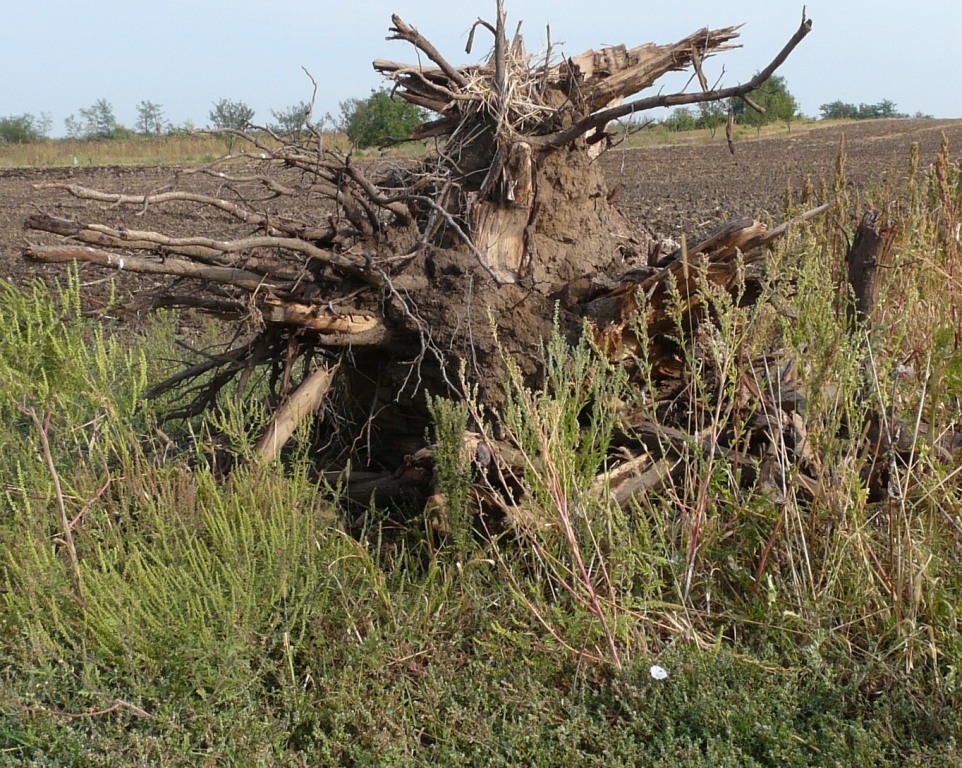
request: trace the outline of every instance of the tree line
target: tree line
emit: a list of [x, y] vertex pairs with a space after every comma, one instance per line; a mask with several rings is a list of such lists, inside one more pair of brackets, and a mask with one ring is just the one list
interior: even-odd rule
[[[374, 90], [366, 99], [350, 99], [340, 104], [340, 114], [337, 119], [326, 113], [316, 123], [345, 133], [357, 147], [367, 147], [401, 140], [426, 117], [425, 111], [407, 102], [392, 97], [388, 90]], [[81, 108], [64, 120], [64, 131], [67, 138], [90, 140], [103, 140], [129, 138], [136, 136], [161, 136], [185, 133], [197, 129], [191, 120], [179, 126], [166, 119], [163, 105], [147, 100], [137, 103], [137, 119], [132, 129], [118, 122], [112, 104], [106, 99], [98, 99], [88, 107]], [[54, 124], [47, 112], [38, 116], [25, 113], [0, 118], [0, 143], [30, 143], [48, 139]], [[254, 127], [255, 110], [243, 101], [224, 98], [214, 102], [208, 115], [210, 126], [216, 129], [243, 130]], [[300, 102], [280, 110], [271, 110], [271, 120], [261, 127], [282, 135], [295, 135], [307, 130], [312, 110], [308, 102]]]
[[[179, 126], [166, 119], [163, 105], [150, 101], [140, 101], [137, 106], [137, 117], [134, 127], [130, 128], [117, 121], [112, 104], [106, 99], [98, 99], [88, 107], [79, 109], [64, 120], [64, 131], [67, 138], [88, 140], [129, 138], [133, 136], [153, 136], [174, 135], [195, 130], [196, 126], [191, 120]], [[42, 141], [50, 137], [53, 121], [49, 114], [43, 113], [38, 117], [28, 113], [0, 118], [0, 143], [28, 143]], [[212, 128], [243, 130], [252, 125], [256, 112], [243, 101], [221, 99], [214, 103], [208, 115]], [[278, 111], [271, 110], [273, 120], [264, 127], [280, 133], [295, 133], [305, 129], [310, 110], [308, 103], [302, 102]]]
[[[804, 117], [783, 76], [772, 76], [747, 99], [735, 98], [727, 105], [715, 102], [676, 109], [660, 123], [670, 131], [709, 130], [713, 137], [718, 128], [726, 124], [730, 113], [738, 124], [759, 127], [780, 121], [791, 128], [792, 122]], [[341, 101], [339, 117], [324, 114], [316, 123], [321, 126], [329, 126], [347, 135], [354, 145], [361, 148], [388, 144], [402, 140], [428, 116], [424, 110], [408, 102], [394, 98], [387, 89], [373, 90], [367, 98]], [[190, 121], [178, 127], [166, 119], [162, 105], [146, 100], [138, 103], [136, 124], [132, 130], [119, 123], [108, 100], [100, 99], [66, 118], [64, 125], [67, 138], [104, 139], [170, 135], [192, 131], [197, 127]], [[41, 141], [49, 137], [53, 121], [46, 112], [37, 116], [25, 114], [0, 118], [0, 143], [27, 143]], [[890, 100], [885, 99], [876, 104], [852, 104], [837, 100], [820, 106], [821, 119], [868, 119], [909, 117]], [[254, 126], [255, 111], [243, 101], [221, 99], [213, 103], [208, 116], [213, 129], [243, 130]], [[307, 129], [312, 110], [308, 103], [300, 102], [280, 110], [271, 110], [272, 120], [262, 127], [282, 135], [296, 135]], [[931, 117], [918, 112], [914, 117]]]
[[[803, 118], [797, 100], [790, 91], [784, 77], [774, 75], [749, 96], [751, 104], [745, 99], [735, 98], [728, 106], [718, 103], [701, 104], [697, 108], [685, 107], [676, 109], [660, 123], [670, 131], [687, 131], [697, 129], [708, 129], [713, 136], [718, 128], [726, 123], [730, 112], [737, 123], [757, 127], [776, 122], [785, 123], [790, 130], [792, 122]], [[885, 99], [876, 104], [851, 104], [838, 100], [821, 105], [819, 109], [823, 120], [905, 118], [910, 116], [898, 110], [895, 102]], [[927, 118], [931, 115], [915, 113], [915, 118]]]

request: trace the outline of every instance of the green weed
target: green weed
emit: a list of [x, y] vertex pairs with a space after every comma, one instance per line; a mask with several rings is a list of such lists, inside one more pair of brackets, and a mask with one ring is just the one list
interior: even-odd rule
[[[19, 765], [852, 765], [948, 765], [960, 761], [962, 674], [959, 462], [956, 435], [962, 397], [959, 351], [957, 223], [960, 198], [958, 170], [947, 155], [927, 170], [918, 158], [875, 325], [850, 334], [837, 276], [857, 199], [842, 201], [832, 225], [814, 224], [791, 232], [757, 280], [763, 298], [750, 304], [704, 282], [696, 298], [706, 310], [696, 331], [679, 296], [672, 307], [686, 394], [696, 406], [680, 416], [691, 435], [676, 470], [622, 508], [604, 482], [625, 405], [657, 421], [678, 393], [661, 392], [649, 374], [644, 332], [631, 376], [586, 341], [572, 349], [557, 335], [545, 343], [545, 384], [534, 389], [512, 368], [502, 413], [485, 413], [473, 402], [432, 402], [440, 498], [431, 540], [394, 533], [389, 554], [377, 524], [352, 537], [338, 520], [338, 495], [319, 483], [303, 449], [275, 466], [244, 462], [258, 397], [225, 397], [214, 419], [160, 432], [145, 393], [174, 355], [172, 320], [166, 317], [148, 339], [124, 338], [81, 317], [75, 280], [58, 293], [0, 285], [0, 412], [7, 427], [0, 435], [0, 763]], [[763, 395], [777, 404], [795, 403], [796, 418], [771, 423], [771, 450], [750, 466], [738, 460], [751, 426], [776, 417], [759, 406]], [[873, 488], [866, 466], [869, 432], [907, 430], [909, 450], [885, 452], [885, 484]], [[524, 468], [515, 478], [493, 475], [477, 445], [512, 449]], [[241, 458], [225, 479], [209, 446], [212, 433]]]

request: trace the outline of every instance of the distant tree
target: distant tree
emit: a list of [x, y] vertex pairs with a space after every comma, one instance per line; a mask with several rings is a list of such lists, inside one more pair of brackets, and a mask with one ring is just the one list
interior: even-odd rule
[[798, 102], [788, 89], [786, 79], [780, 76], [773, 76], [767, 80], [756, 90], [749, 95], [752, 102], [765, 110], [761, 114], [746, 103], [745, 99], [737, 98], [733, 100], [732, 108], [736, 118], [740, 123], [754, 126], [758, 129], [763, 125], [778, 121], [785, 122], [790, 131], [792, 121], [798, 117]]
[[825, 120], [844, 119], [854, 119], [858, 117], [858, 106], [838, 100], [833, 102], [821, 105], [819, 109], [821, 113], [821, 119]]
[[[209, 113], [209, 117], [214, 127], [223, 130], [235, 130], [240, 131], [244, 130], [250, 125], [254, 115], [254, 110], [243, 102], [226, 99], [219, 99]], [[235, 138], [232, 134], [225, 136], [228, 152], [232, 151]]]
[[274, 127], [278, 133], [296, 135], [305, 130], [307, 118], [310, 113], [310, 105], [305, 102], [300, 102], [280, 111], [276, 111], [272, 110], [271, 113], [275, 121]]
[[215, 103], [209, 115], [212, 124], [215, 128], [224, 129], [243, 130], [249, 126], [255, 114], [253, 109], [243, 102], [226, 99], [221, 99]]
[[697, 127], [697, 120], [692, 110], [687, 107], [678, 107], [663, 121], [663, 125], [670, 131], [677, 132], [693, 130]]
[[898, 112], [896, 105], [893, 101], [884, 98], [877, 106], [878, 117], [883, 118], [906, 117], [907, 115]]
[[859, 119], [874, 119], [897, 118], [907, 117], [907, 114], [898, 112], [895, 103], [887, 99], [885, 99], [876, 104], [860, 104], [856, 116]]
[[859, 119], [902, 118], [909, 115], [899, 112], [895, 103], [887, 98], [876, 104], [870, 104], [862, 103], [858, 105], [837, 101], [820, 106], [821, 119]]
[[0, 143], [32, 143], [44, 140], [47, 136], [51, 125], [50, 116], [44, 113], [38, 118], [28, 113], [0, 118]]
[[141, 101], [137, 106], [138, 116], [136, 126], [138, 132], [147, 135], [159, 135], [164, 132], [165, 128], [164, 114], [162, 106], [149, 101]]
[[350, 99], [340, 104], [341, 115], [338, 127], [349, 137], [353, 144], [361, 148], [388, 143], [405, 139], [415, 127], [424, 121], [425, 113], [421, 108], [404, 100], [392, 98], [389, 91], [383, 90], [373, 91], [367, 99]]
[[197, 131], [197, 126], [192, 120], [188, 119], [178, 126], [171, 122], [168, 122], [165, 127], [165, 132], [167, 136], [183, 137], [187, 136]]
[[44, 138], [48, 138], [53, 125], [53, 120], [51, 115], [45, 112], [41, 112], [38, 117], [35, 118], [35, 125], [37, 129]]
[[68, 135], [72, 138], [95, 139], [105, 139], [116, 138], [124, 132], [123, 127], [117, 123], [112, 106], [106, 99], [100, 99], [87, 108], [78, 109], [78, 116], [70, 115], [65, 121], [65, 127]]
[[699, 104], [698, 127], [708, 129], [712, 138], [714, 138], [717, 130], [721, 125], [725, 124], [727, 117], [727, 109], [724, 104], [717, 102], [707, 102]]

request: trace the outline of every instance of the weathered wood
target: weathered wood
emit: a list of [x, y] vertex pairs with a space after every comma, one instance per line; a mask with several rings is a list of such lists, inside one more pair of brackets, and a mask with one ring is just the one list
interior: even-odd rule
[[[591, 49], [555, 65], [548, 61], [532, 66], [524, 52], [523, 40], [516, 34], [509, 56], [506, 51], [503, 7], [499, 5], [497, 26], [481, 23], [496, 35], [493, 57], [486, 64], [457, 67], [449, 64], [421, 34], [395, 16], [392, 39], [409, 40], [439, 66], [429, 67], [378, 59], [372, 63], [376, 71], [396, 81], [398, 96], [444, 116], [414, 131], [419, 138], [457, 131], [467, 119], [485, 113], [523, 133], [532, 145], [543, 150], [564, 146], [589, 133], [597, 133], [613, 120], [657, 107], [719, 101], [737, 96], [744, 98], [768, 79], [813, 27], [811, 20], [804, 17], [797, 32], [768, 65], [747, 82], [719, 90], [710, 89], [702, 64], [711, 55], [738, 47], [739, 26], [698, 30], [671, 45], [648, 43], [631, 48], [621, 45]], [[664, 94], [624, 103], [627, 98], [652, 86], [664, 74], [694, 67], [702, 90]], [[507, 87], [507, 69], [514, 69], [511, 88]]]
[[664, 487], [671, 477], [673, 463], [666, 459], [654, 459], [646, 453], [626, 461], [620, 465], [596, 478], [593, 489], [599, 497], [607, 493], [610, 500], [621, 507], [625, 507], [644, 494], [654, 492]]
[[[230, 240], [220, 240], [204, 237], [173, 237], [157, 232], [111, 227], [99, 224], [87, 224], [44, 214], [34, 214], [27, 217], [24, 224], [25, 228], [66, 236], [85, 244], [110, 248], [143, 250], [188, 257], [208, 264], [242, 252], [260, 249], [286, 250], [305, 259], [313, 259], [320, 263], [329, 263], [343, 272], [378, 284], [379, 276], [365, 271], [361, 263], [328, 249], [320, 247], [310, 240], [300, 236], [285, 236], [257, 235]], [[56, 257], [56, 247], [33, 248], [29, 245], [25, 255], [38, 260], [69, 261], [71, 257]], [[253, 288], [276, 285], [265, 275], [260, 275], [260, 281], [253, 284]], [[146, 267], [140, 271], [162, 274], [163, 270]], [[172, 271], [167, 274], [181, 276], [196, 276]], [[179, 270], [188, 268], [179, 263], [174, 267]], [[104, 262], [101, 266], [118, 266]], [[130, 264], [132, 257], [124, 257]], [[96, 258], [85, 258], [96, 263]], [[213, 281], [221, 278], [207, 277]], [[164, 264], [172, 260], [165, 258]]]
[[785, 60], [811, 30], [812, 22], [803, 16], [802, 23], [791, 39], [763, 70], [744, 83], [721, 89], [688, 93], [669, 93], [633, 100], [615, 107], [605, 108], [587, 115], [573, 124], [555, 132], [530, 138], [543, 148], [564, 146], [593, 129], [605, 126], [611, 121], [660, 107], [669, 107], [708, 102], [716, 102], [737, 97], [744, 98], [763, 84]]
[[255, 459], [263, 461], [272, 461], [277, 458], [297, 427], [320, 409], [331, 388], [336, 370], [324, 366], [317, 369], [302, 382], [275, 414], [267, 430], [254, 446]]
[[338, 313], [325, 306], [291, 301], [286, 301], [270, 295], [265, 295], [256, 305], [264, 321], [308, 329], [324, 334], [342, 334], [352, 336], [365, 335], [371, 342], [384, 340], [388, 333], [382, 319], [376, 316], [357, 313]]
[[404, 40], [411, 43], [426, 54], [445, 74], [451, 80], [453, 84], [462, 88], [467, 85], [467, 79], [458, 69], [450, 64], [440, 53], [431, 42], [422, 36], [417, 29], [403, 21], [398, 15], [394, 14], [391, 22], [395, 25], [391, 29], [392, 35], [386, 39], [391, 40]]
[[525, 258], [526, 240], [525, 236], [531, 217], [535, 198], [531, 146], [524, 142], [517, 142], [511, 147], [503, 167], [499, 193], [495, 199], [481, 201], [473, 207], [473, 239], [486, 264], [496, 273], [502, 282], [516, 282]]
[[715, 30], [701, 29], [672, 45], [658, 45], [649, 43], [629, 49], [624, 45], [612, 46], [596, 50], [590, 50], [569, 59], [566, 63], [555, 69], [569, 96], [579, 95], [584, 101], [585, 112], [593, 112], [621, 99], [646, 89], [668, 72], [686, 70], [697, 56], [699, 62], [713, 52], [719, 52], [741, 47], [730, 42], [738, 37], [738, 27], [733, 26]]
[[[586, 319], [594, 322], [604, 349], [617, 358], [631, 356], [635, 330], [644, 324], [653, 345], [688, 343], [664, 317], [670, 284], [681, 295], [686, 331], [700, 319], [703, 279], [731, 289], [741, 275], [739, 267], [774, 235], [753, 219], [739, 222], [668, 260], [653, 262], [652, 235], [632, 225], [614, 205], [600, 170], [584, 150], [604, 148], [608, 121], [652, 106], [713, 101], [747, 93], [768, 77], [812, 26], [808, 20], [766, 70], [740, 86], [711, 92], [703, 61], [736, 45], [737, 27], [698, 31], [671, 45], [609, 46], [568, 59], [528, 56], [519, 33], [508, 44], [503, 0], [497, 0], [497, 23], [475, 25], [494, 33], [493, 53], [485, 63], [456, 68], [414, 28], [394, 15], [390, 38], [411, 42], [426, 66], [377, 60], [374, 67], [394, 80], [397, 94], [440, 115], [414, 132], [423, 137], [447, 136], [431, 156], [397, 162], [356, 156], [328, 148], [314, 129], [295, 139], [264, 132], [226, 131], [255, 149], [230, 155], [199, 169], [229, 193], [202, 194], [181, 188], [185, 174], [149, 194], [114, 194], [62, 183], [55, 188], [80, 199], [112, 205], [111, 220], [120, 220], [123, 207], [141, 212], [172, 203], [218, 214], [218, 223], [231, 218], [236, 238], [186, 237], [39, 215], [28, 219], [28, 227], [68, 240], [57, 245], [28, 246], [26, 257], [50, 261], [80, 259], [109, 268], [199, 279], [215, 286], [215, 298], [186, 296], [195, 284], [185, 283], [153, 305], [190, 305], [236, 321], [238, 347], [171, 380], [191, 400], [182, 413], [199, 414], [238, 376], [241, 388], [257, 366], [271, 367], [271, 392], [283, 403], [294, 359], [330, 359], [354, 347], [336, 381], [338, 417], [318, 424], [319, 464], [395, 467], [399, 456], [415, 456], [399, 473], [352, 479], [348, 493], [352, 499], [425, 498], [437, 494], [422, 448], [429, 417], [424, 392], [458, 398], [469, 388], [488, 414], [502, 407], [509, 359], [533, 387], [543, 373], [543, 344], [556, 318], [573, 339]], [[662, 482], [665, 463], [684, 465], [684, 438], [660, 430], [655, 451], [640, 428], [621, 445], [630, 451], [645, 445], [651, 458], [627, 464], [613, 490], [619, 503]], [[618, 104], [668, 72], [694, 66], [701, 89]], [[506, 448], [485, 446], [491, 466], [474, 459], [476, 472], [521, 473]], [[284, 440], [280, 412], [276, 429], [259, 448], [274, 457]], [[556, 313], [557, 298], [583, 279], [589, 288]], [[612, 289], [625, 265], [637, 268]], [[303, 205], [282, 206], [294, 194]], [[502, 489], [489, 477], [494, 495]]]
[[29, 245], [24, 249], [23, 254], [26, 258], [43, 263], [59, 263], [84, 262], [119, 271], [125, 270], [138, 273], [193, 278], [229, 285], [251, 291], [262, 290], [277, 287], [262, 275], [238, 268], [214, 266], [176, 258], [156, 259], [104, 250], [85, 246], [67, 244], [52, 246]]

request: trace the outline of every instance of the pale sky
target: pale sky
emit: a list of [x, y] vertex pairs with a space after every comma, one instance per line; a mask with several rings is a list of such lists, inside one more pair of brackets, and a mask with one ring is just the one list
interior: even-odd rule
[[[310, 98], [311, 84], [300, 68], [306, 67], [319, 82], [314, 114], [338, 113], [341, 100], [364, 96], [384, 82], [370, 68], [374, 57], [415, 62], [415, 52], [407, 43], [385, 41], [394, 12], [430, 39], [453, 64], [481, 61], [490, 49], [490, 35], [479, 29], [471, 56], [464, 53], [468, 30], [477, 17], [494, 21], [495, 0], [155, 0], [0, 0], [0, 116], [50, 113], [54, 135], [63, 135], [65, 118], [103, 98], [111, 103], [118, 121], [133, 128], [140, 100], [162, 104], [166, 119], [178, 125], [190, 120], [206, 126], [212, 103], [222, 98], [243, 101], [255, 110], [255, 123], [271, 122], [271, 113]], [[780, 70], [805, 115], [818, 116], [820, 105], [834, 100], [873, 104], [889, 98], [905, 113], [923, 112], [938, 117], [962, 117], [962, 89], [956, 83], [962, 67], [962, 2], [954, 0], [899, 1], [811, 0], [806, 7], [814, 29]], [[556, 49], [571, 55], [606, 44], [671, 43], [702, 27], [742, 24], [742, 49], [716, 56], [705, 64], [711, 83], [725, 68], [722, 87], [744, 81], [767, 64], [796, 30], [801, 20], [802, 2], [781, 0], [681, 0], [672, 3], [649, 0], [506, 0], [509, 31], [522, 19], [529, 52], [543, 51], [547, 23]], [[666, 80], [666, 89], [680, 83]]]

